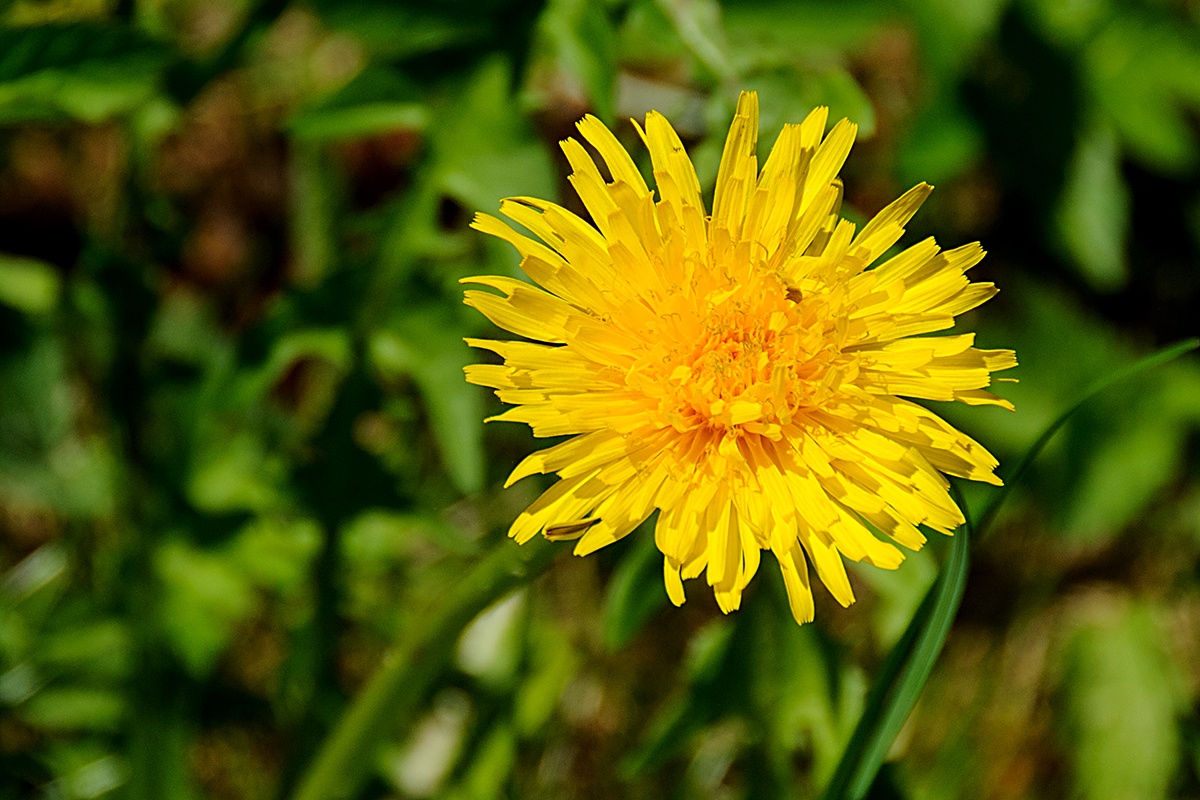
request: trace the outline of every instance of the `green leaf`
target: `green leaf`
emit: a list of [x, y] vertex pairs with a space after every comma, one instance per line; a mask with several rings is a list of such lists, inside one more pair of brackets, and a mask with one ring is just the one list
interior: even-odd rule
[[453, 94], [453, 100], [443, 111], [437, 125], [440, 134], [430, 141], [434, 151], [434, 169], [439, 187], [469, 209], [494, 211], [502, 198], [513, 196], [555, 197], [556, 191], [554, 172], [548, 152], [519, 113], [512, 97], [510, 68], [504, 60], [492, 59], [481, 66], [471, 77], [467, 85]]
[[369, 349], [372, 365], [385, 374], [406, 374], [412, 376], [425, 401], [434, 435], [449, 475], [461, 492], [474, 493], [482, 489], [484, 481], [484, 459], [482, 439], [483, 402], [479, 388], [466, 382], [463, 377], [463, 367], [474, 361], [474, 355], [462, 340], [463, 333], [456, 319], [439, 307], [429, 307], [422, 309], [410, 309], [391, 331], [379, 331], [371, 340]]
[[311, 564], [320, 549], [322, 539], [319, 525], [311, 519], [286, 520], [265, 516], [257, 519], [241, 531], [225, 549], [231, 564], [258, 586], [271, 589], [285, 596], [300, 590], [309, 576]]
[[0, 253], [0, 302], [27, 313], [37, 314], [49, 312], [57, 306], [61, 286], [59, 274], [53, 266], [40, 260]]
[[1062, 195], [1059, 199], [1055, 219], [1059, 237], [1073, 262], [1092, 287], [1100, 291], [1109, 292], [1122, 288], [1128, 281], [1126, 246], [1130, 221], [1130, 197], [1121, 172], [1119, 142], [1114, 131], [1102, 125], [1095, 125], [1083, 133], [1069, 166]]
[[718, 83], [728, 85], [736, 82], [738, 75], [726, 40], [722, 19], [721, 5], [715, 0], [656, 0], [658, 6], [672, 23], [680, 40], [698, 63], [716, 79]]
[[534, 106], [545, 108], [559, 100], [565, 83], [587, 102], [599, 117], [610, 124], [614, 121], [614, 90], [617, 71], [615, 33], [603, 4], [584, 0], [550, 0], [538, 21], [533, 62], [530, 68], [530, 94]]
[[212, 512], [227, 512], [247, 510], [265, 510], [279, 504], [283, 499], [282, 487], [286, 466], [277, 454], [270, 452], [261, 438], [248, 430], [229, 434], [219, 447], [203, 447], [196, 450], [187, 485], [188, 498], [196, 508]]
[[830, 61], [830, 54], [861, 50], [895, 14], [888, 4], [854, 1], [840, 3], [835, 14], [822, 3], [790, 0], [733, 0], [722, 4], [722, 14], [734, 61], [743, 73], [789, 68]]
[[[5, 388], [0, 394], [0, 438], [5, 446], [0, 452], [0, 484], [11, 469], [14, 473], [31, 461], [39, 460], [70, 435], [71, 410], [69, 396], [61, 389], [66, 383], [67, 372], [66, 355], [62, 341], [48, 335], [38, 337], [30, 346], [15, 356], [0, 362], [0, 382]], [[24, 482], [21, 474], [13, 474], [15, 482]]]
[[1094, 541], [1101, 536], [1115, 534], [1139, 517], [1159, 492], [1172, 483], [1183, 461], [1188, 431], [1192, 427], [1187, 421], [1165, 411], [1160, 387], [1156, 385], [1126, 405], [1128, 416], [1118, 421], [1109, 421], [1110, 429], [1107, 438], [1096, 441], [1089, 435], [1093, 429], [1105, 427], [1105, 421], [1094, 418], [1088, 430], [1079, 432], [1080, 447], [1072, 448], [1071, 455], [1082, 452], [1086, 457], [1074, 463], [1079, 465], [1072, 492], [1064, 510], [1065, 529], [1068, 534]]
[[233, 346], [229, 336], [214, 317], [212, 308], [196, 295], [181, 292], [168, 294], [157, 308], [145, 344], [147, 356], [156, 361], [170, 361], [192, 365], [204, 372], [215, 372], [224, 364], [232, 360]]
[[417, 88], [395, 71], [379, 67], [368, 67], [348, 84], [332, 95], [299, 111], [288, 124], [288, 130], [297, 141], [322, 142], [364, 137], [399, 130], [423, 130], [429, 122], [428, 111]]
[[84, 624], [43, 635], [38, 642], [34, 659], [50, 673], [93, 676], [99, 679], [120, 679], [128, 676], [133, 666], [131, 637], [126, 625], [116, 619], [98, 620], [93, 619]]
[[969, 564], [970, 526], [963, 526], [956, 531], [947, 562], [904, 634], [891, 651], [868, 697], [866, 707], [832, 778], [823, 795], [824, 800], [861, 799], [866, 796], [892, 743], [913, 708], [943, 646], [962, 598]]
[[915, 25], [921, 41], [920, 54], [931, 67], [926, 74], [933, 80], [952, 80], [962, 73], [983, 41], [994, 34], [1009, 0], [910, 0], [903, 4], [911, 25]]
[[763, 109], [760, 121], [762, 147], [769, 147], [773, 142], [773, 138], [785, 123], [800, 123], [815, 106], [828, 106], [831, 123], [845, 117], [859, 126], [859, 138], [866, 138], [873, 134], [875, 127], [875, 114], [871, 102], [856, 80], [842, 67], [828, 67], [819, 69], [809, 68], [754, 77], [746, 81], [745, 88], [757, 90], [760, 95], [760, 105]]
[[[21, 662], [0, 673], [0, 705], [11, 707], [19, 705], [37, 693], [46, 684], [46, 678], [28, 662]], [[14, 653], [17, 649], [11, 639], [16, 638], [10, 634], [5, 636], [3, 652], [6, 666], [14, 660]], [[27, 636], [29, 631], [20, 631]]]
[[977, 122], [965, 112], [953, 97], [941, 97], [929, 102], [923, 110], [912, 119], [899, 144], [897, 155], [897, 176], [903, 186], [913, 185], [921, 181], [937, 184], [951, 179], [965, 172], [983, 152], [983, 137]]
[[77, 687], [45, 688], [25, 702], [20, 709], [19, 716], [30, 725], [49, 730], [60, 731], [79, 731], [83, 730], [118, 731], [126, 710], [124, 700], [118, 692], [108, 689]]
[[489, 555], [479, 561], [422, 620], [418, 628], [399, 642], [379, 670], [368, 682], [329, 735], [297, 784], [294, 800], [338, 800], [357, 795], [374, 764], [379, 747], [401, 724], [409, 722], [453, 655], [457, 635], [482, 610], [514, 587], [525, 584], [546, 567], [559, 548], [544, 540], [534, 540], [520, 548], [503, 539]]
[[505, 789], [517, 757], [517, 743], [515, 734], [510, 724], [502, 723], [496, 725], [475, 751], [469, 756], [467, 770], [462, 780], [445, 795], [448, 800], [485, 800], [505, 796]]
[[324, 149], [320, 144], [297, 142], [292, 148], [289, 165], [293, 210], [289, 227], [289, 239], [294, 255], [292, 274], [296, 283], [306, 288], [318, 286], [339, 262], [337, 222], [337, 194], [334, 187], [335, 178]]
[[67, 517], [86, 517], [110, 510], [115, 500], [116, 464], [102, 437], [82, 437], [73, 427], [75, 396], [70, 389], [66, 346], [62, 339], [45, 333], [39, 335], [22, 351], [0, 361], [0, 452], [0, 489], [7, 497], [28, 507], [51, 509]]
[[[667, 65], [674, 65], [687, 59], [687, 49], [679, 39], [672, 22], [656, 0], [633, 0], [617, 32], [618, 60], [624, 67], [652, 73], [656, 68], [662, 69]], [[668, 104], [658, 103], [653, 106], [666, 115], [677, 125], [679, 120], [679, 111]]]
[[1186, 26], [1169, 19], [1145, 19], [1135, 13], [1125, 12], [1114, 19], [1088, 43], [1083, 61], [1090, 87], [1100, 106], [1110, 117], [1123, 141], [1134, 154], [1157, 169], [1172, 173], [1181, 173], [1196, 164], [1196, 140], [1187, 116], [1200, 105], [1200, 46]]
[[[968, 546], [973, 527], [969, 523], [956, 532], [947, 563], [898, 643], [894, 646], [873, 686], [864, 711], [834, 775], [822, 796], [826, 800], [862, 800], [870, 788], [892, 743], [914, 706], [940, 652], [960, 604], [969, 564]], [[1200, 340], [1189, 340], [1161, 350], [1107, 376], [1098, 382], [1053, 422], [1024, 454], [979, 520], [978, 532], [985, 533], [1008, 494], [1032, 462], [1054, 435], [1085, 403], [1115, 383], [1130, 379], [1200, 346]]]
[[436, 516], [425, 514], [399, 513], [381, 509], [369, 509], [358, 515], [342, 529], [340, 536], [344, 556], [349, 563], [367, 568], [375, 567], [386, 568], [395, 562], [407, 558], [407, 553], [422, 541], [434, 544], [450, 553], [466, 556], [477, 555], [478, 546], [466, 533]]
[[20, 603], [41, 594], [57, 597], [62, 591], [68, 572], [68, 556], [65, 546], [60, 542], [49, 542], [39, 547], [3, 573], [0, 579], [0, 592], [7, 603]]
[[68, 117], [94, 122], [132, 111], [155, 97], [167, 55], [163, 47], [129, 28], [111, 24], [88, 23], [0, 29], [0, 122], [7, 123]]
[[1094, 33], [1096, 29], [1112, 15], [1112, 0], [1077, 0], [1077, 2], [1063, 3], [1058, 0], [1036, 0], [1025, 5], [1045, 35], [1061, 46], [1076, 46], [1083, 42]]
[[529, 674], [518, 688], [514, 702], [513, 719], [518, 735], [530, 738], [543, 730], [557, 709], [564, 689], [578, 669], [579, 660], [569, 638], [554, 624], [541, 619], [536, 615], [531, 615], [526, 647], [529, 663]]
[[633, 543], [621, 559], [610, 580], [605, 605], [603, 635], [605, 646], [612, 651], [623, 649], [653, 616], [666, 605], [668, 600], [662, 581], [662, 557], [656, 546], [652, 530], [643, 530], [630, 537]]
[[224, 554], [200, 550], [178, 539], [172, 539], [161, 546], [155, 556], [155, 566], [163, 587], [164, 597], [160, 611], [163, 635], [193, 675], [200, 676], [207, 674], [232, 638], [237, 624], [253, 610], [255, 599], [249, 581]]
[[1121, 607], [1117, 599], [1103, 596], [1091, 603], [1090, 618], [1075, 631], [1068, 644], [1061, 691], [1066, 701], [1063, 735], [1073, 763], [1073, 781], [1080, 800], [1164, 799], [1172, 795], [1171, 790], [1179, 763], [1180, 733], [1177, 718], [1187, 704], [1180, 690], [1184, 683], [1165, 647], [1166, 632], [1147, 607]]

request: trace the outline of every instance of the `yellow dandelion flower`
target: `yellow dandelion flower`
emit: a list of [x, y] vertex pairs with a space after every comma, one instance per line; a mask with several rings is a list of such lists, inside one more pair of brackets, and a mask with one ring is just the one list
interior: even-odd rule
[[869, 269], [899, 238], [932, 187], [920, 183], [859, 230], [839, 216], [843, 185], [837, 176], [855, 138], [856, 126], [842, 119], [825, 135], [827, 108], [817, 108], [800, 124], [785, 125], [761, 171], [757, 163], [758, 103], [755, 93], [742, 93], [724, 148], [710, 217], [693, 167], [669, 121], [654, 111], [637, 130], [651, 155], [657, 198], [615, 136], [594, 116], [578, 122], [579, 135], [601, 156], [608, 176], [575, 138], [561, 142], [573, 171], [569, 178], [595, 225], [541, 198], [504, 199], [499, 211], [542, 241], [536, 241], [483, 213], [472, 226], [510, 242], [522, 256], [522, 269], [537, 285], [494, 275], [463, 280], [499, 291], [467, 290], [464, 300], [497, 325], [533, 341], [467, 340], [504, 361], [466, 367], [467, 380], [491, 388], [513, 408], [493, 419], [527, 423], [536, 437], [574, 437], [529, 456], [516, 467], [505, 486], [534, 473], [556, 473], [559, 480], [515, 520], [508, 535], [523, 543], [540, 532], [551, 539], [578, 539], [574, 552], [585, 555], [623, 538], [657, 511], [655, 542], [663, 554], [666, 593], [677, 606], [685, 600], [683, 581], [705, 575], [723, 612], [735, 610], [766, 549], [780, 564], [793, 614], [801, 624], [814, 618], [808, 564], [842, 606], [855, 600], [842, 558], [894, 570], [905, 556], [875, 531], [914, 551], [926, 542], [918, 525], [949, 535], [964, 519], [948, 492], [947, 474], [997, 484], [996, 461], [982, 446], [908, 398], [1012, 406], [986, 390], [992, 372], [1016, 366], [1013, 351], [976, 349], [973, 334], [920, 336], [954, 327], [954, 316], [980, 305], [998, 291], [989, 283], [971, 283], [963, 274], [985, 255], [978, 242], [945, 252], [930, 238]]

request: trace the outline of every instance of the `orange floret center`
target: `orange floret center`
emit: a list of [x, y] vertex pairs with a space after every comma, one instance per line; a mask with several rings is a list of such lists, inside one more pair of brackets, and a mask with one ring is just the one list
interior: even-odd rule
[[646, 346], [627, 379], [628, 386], [637, 388], [658, 402], [660, 428], [672, 427], [681, 433], [706, 428], [720, 438], [756, 435], [779, 441], [785, 426], [804, 423], [807, 412], [821, 407], [835, 394], [845, 378], [851, 357], [842, 354], [840, 344], [845, 326], [827, 297], [806, 294], [769, 272], [749, 268], [738, 275], [723, 275], [720, 281], [697, 281], [686, 289], [663, 298], [657, 316], [643, 333]]

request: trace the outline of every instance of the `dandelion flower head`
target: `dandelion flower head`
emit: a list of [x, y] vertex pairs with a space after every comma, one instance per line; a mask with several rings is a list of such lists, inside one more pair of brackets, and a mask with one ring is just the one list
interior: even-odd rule
[[736, 610], [765, 550], [779, 563], [795, 620], [809, 622], [815, 613], [808, 566], [844, 607], [855, 600], [843, 559], [894, 569], [926, 539], [918, 526], [948, 534], [964, 521], [945, 475], [998, 484], [992, 454], [913, 399], [1011, 406], [987, 390], [993, 373], [1016, 365], [1013, 351], [976, 349], [973, 334], [929, 336], [954, 326], [954, 318], [996, 294], [992, 283], [971, 283], [964, 274], [985, 255], [978, 242], [944, 252], [929, 238], [872, 267], [896, 242], [932, 187], [920, 183], [859, 229], [839, 216], [843, 188], [838, 174], [855, 138], [856, 126], [843, 119], [826, 132], [827, 108], [817, 108], [800, 124], [785, 125], [760, 171], [757, 159], [758, 100], [743, 92], [725, 144], [710, 216], [706, 211], [699, 181], [678, 136], [664, 117], [652, 111], [637, 130], [649, 152], [657, 191], [650, 190], [631, 157], [605, 125], [590, 115], [578, 123], [579, 134], [601, 158], [599, 163], [576, 138], [561, 143], [573, 171], [569, 179], [592, 218], [589, 222], [551, 202], [526, 196], [503, 200], [499, 210], [536, 240], [483, 213], [472, 226], [513, 244], [532, 283], [488, 275], [464, 280], [497, 291], [467, 290], [464, 300], [497, 325], [530, 341], [467, 340], [504, 361], [466, 367], [468, 381], [492, 388], [511, 408], [494, 419], [526, 423], [537, 437], [572, 437], [523, 459], [505, 485], [537, 473], [555, 473], [559, 479], [515, 520], [509, 534], [521, 543], [540, 533], [552, 539], [576, 539], [575, 552], [583, 556], [621, 539], [657, 512], [654, 537], [663, 557], [666, 592], [677, 606], [685, 600], [684, 581], [704, 575], [722, 611]]

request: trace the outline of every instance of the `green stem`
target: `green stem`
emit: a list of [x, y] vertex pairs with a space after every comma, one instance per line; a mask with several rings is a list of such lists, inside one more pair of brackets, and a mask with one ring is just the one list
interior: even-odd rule
[[934, 585], [930, 588], [905, 632], [889, 654], [879, 678], [872, 687], [863, 715], [845, 751], [858, 754], [858, 758], [842, 758], [822, 797], [828, 800], [865, 797], [894, 740], [914, 706], [944, 644], [964, 594], [969, 562], [969, 547], [972, 530], [969, 520], [955, 532], [948, 560]]
[[892, 743], [915, 705], [941, 651], [962, 599], [969, 565], [968, 539], [985, 534], [1014, 486], [1053, 437], [1074, 413], [1100, 393], [1112, 386], [1172, 360], [1200, 346], [1200, 340], [1190, 339], [1161, 350], [1114, 372], [1097, 382], [1045, 429], [1019, 461], [974, 528], [969, 519], [957, 532], [948, 561], [911, 620], [907, 629], [890, 653], [872, 689], [863, 712], [831, 780], [821, 797], [825, 800], [861, 800], [870, 789]]
[[451, 659], [458, 634], [480, 612], [510, 590], [533, 579], [545, 569], [559, 549], [539, 538], [521, 547], [504, 540], [466, 575], [409, 640], [397, 644], [373, 677], [338, 722], [298, 784], [293, 800], [335, 800], [354, 796], [369, 777], [379, 746], [393, 738], [401, 724], [414, 714]]
[[1022, 477], [1033, 461], [1056, 434], [1077, 411], [1096, 396], [1112, 386], [1177, 358], [1200, 347], [1200, 339], [1191, 338], [1162, 349], [1146, 357], [1113, 372], [1097, 381], [1083, 394], [1081, 398], [1058, 417], [1026, 451], [1017, 465], [1006, 478], [1005, 485], [995, 495], [985, 511], [979, 518], [978, 529], [981, 536], [987, 531], [1013, 487]]

